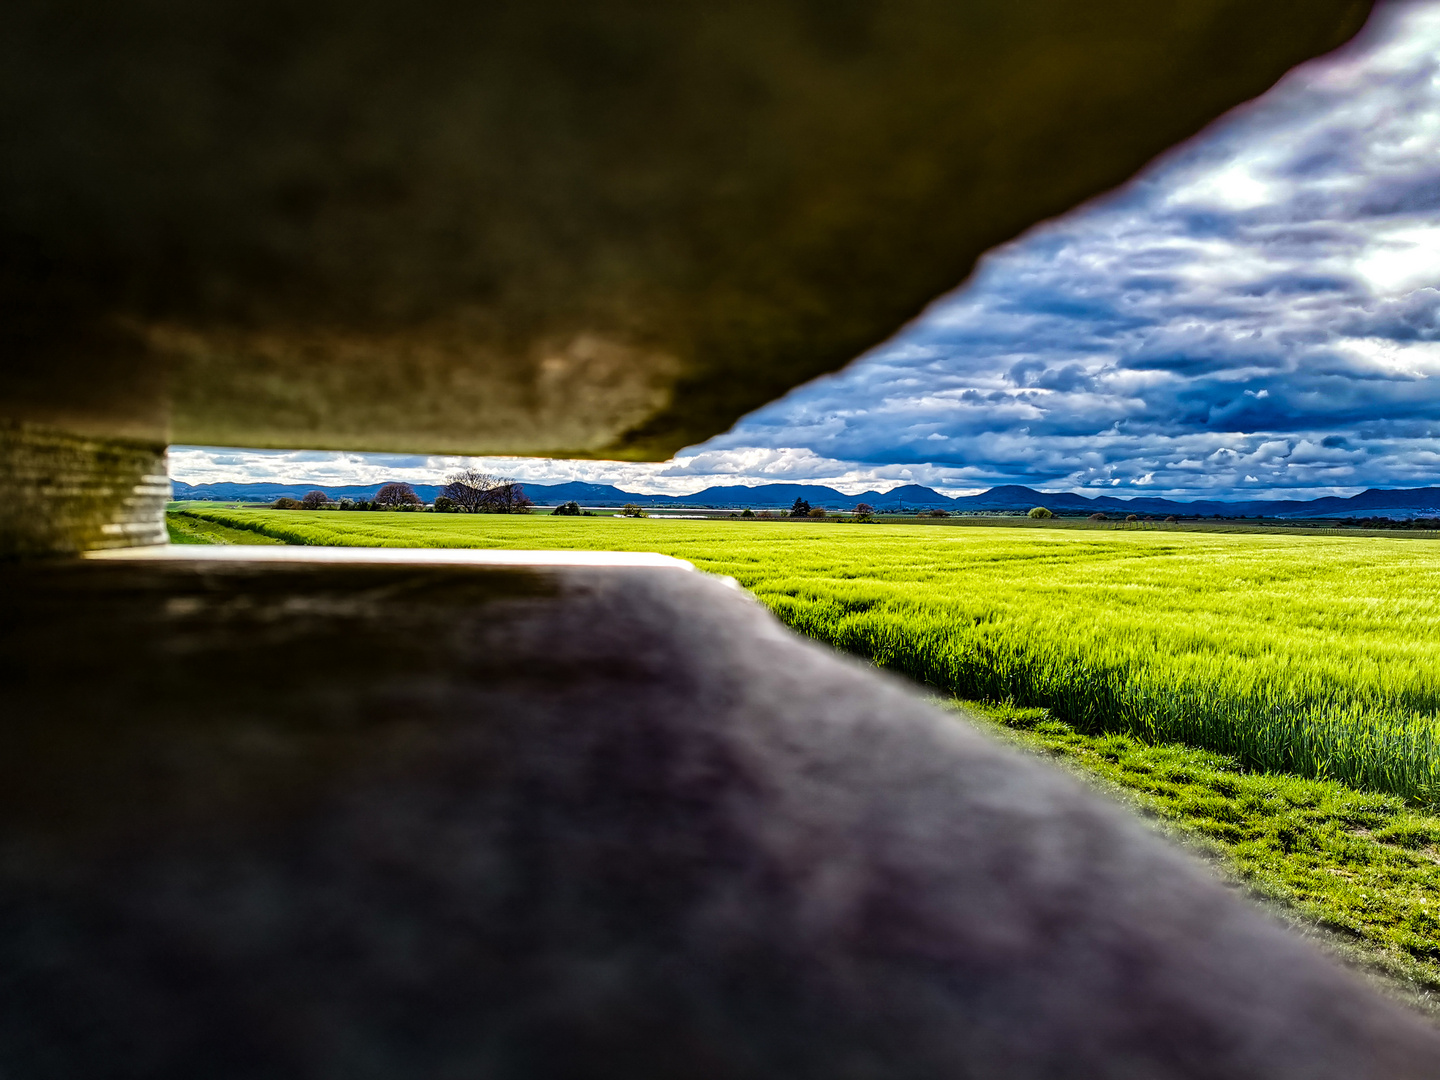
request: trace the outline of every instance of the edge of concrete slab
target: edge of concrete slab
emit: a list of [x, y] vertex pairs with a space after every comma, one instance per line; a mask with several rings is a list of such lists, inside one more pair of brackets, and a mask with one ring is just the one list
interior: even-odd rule
[[153, 545], [86, 552], [84, 558], [108, 561], [209, 563], [294, 563], [477, 566], [521, 566], [662, 568], [695, 571], [693, 563], [657, 553], [613, 551], [565, 550], [459, 549], [295, 546], [220, 546]]

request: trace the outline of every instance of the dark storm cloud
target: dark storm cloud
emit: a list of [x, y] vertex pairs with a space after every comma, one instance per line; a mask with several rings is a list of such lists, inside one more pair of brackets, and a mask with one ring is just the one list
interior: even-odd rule
[[1423, 3], [1384, 8], [1358, 43], [1289, 75], [1276, 89], [1161, 161], [1123, 190], [988, 256], [964, 289], [937, 305], [899, 337], [838, 376], [802, 388], [701, 449], [804, 447], [824, 459], [843, 462], [928, 464], [959, 486], [1018, 480], [1071, 487], [1136, 487], [1185, 494], [1253, 493], [1256, 487], [1321, 489], [1440, 483], [1433, 432], [1440, 424], [1440, 347], [1440, 4]]

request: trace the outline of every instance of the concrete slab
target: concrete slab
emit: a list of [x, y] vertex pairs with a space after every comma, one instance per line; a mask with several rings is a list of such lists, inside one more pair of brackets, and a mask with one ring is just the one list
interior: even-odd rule
[[0, 732], [0, 1073], [8, 1077], [817, 1077], [1409, 1078], [1440, 1073], [1440, 1038], [1211, 879], [1205, 869], [1069, 779], [995, 745], [900, 682], [789, 633], [759, 606], [703, 574], [646, 566], [439, 565], [413, 556], [378, 565], [367, 551], [304, 564], [257, 551], [0, 566], [0, 675], [7, 690]]

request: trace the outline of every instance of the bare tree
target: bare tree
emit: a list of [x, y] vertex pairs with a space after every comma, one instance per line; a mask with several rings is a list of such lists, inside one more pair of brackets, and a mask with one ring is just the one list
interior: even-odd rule
[[488, 493], [505, 481], [476, 469], [468, 467], [450, 473], [446, 478], [446, 484], [441, 493], [452, 500], [461, 511], [473, 513], [482, 511]]
[[529, 513], [534, 504], [524, 492], [522, 485], [509, 478], [501, 478], [485, 493], [478, 508], [480, 512], [493, 513]]
[[330, 501], [324, 492], [318, 489], [314, 489], [306, 493], [301, 500], [302, 507], [307, 510], [313, 510], [320, 509], [330, 504]]
[[422, 505], [422, 501], [409, 484], [397, 482], [384, 484], [379, 490], [374, 501], [377, 505], [388, 508], [393, 508], [408, 505]]

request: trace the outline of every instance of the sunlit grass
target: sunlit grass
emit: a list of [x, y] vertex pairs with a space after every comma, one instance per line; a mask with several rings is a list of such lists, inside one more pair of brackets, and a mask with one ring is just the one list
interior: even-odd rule
[[1173, 743], [1151, 744], [1124, 734], [1083, 734], [1043, 710], [967, 702], [968, 709], [1018, 745], [1068, 765], [1087, 781], [1160, 824], [1172, 836], [1205, 854], [1219, 871], [1273, 905], [1298, 931], [1321, 934], [1321, 943], [1351, 961], [1386, 978], [1410, 1002], [1440, 1016], [1440, 816], [1405, 805], [1399, 797], [1358, 791], [1344, 784], [1250, 771], [1230, 757]]
[[1181, 742], [1231, 755], [1248, 768], [1337, 780], [1425, 803], [1440, 800], [1440, 546], [1407, 538], [969, 528], [764, 521], [687, 521], [245, 510], [199, 507], [185, 515], [297, 544], [646, 550], [687, 558], [703, 570], [735, 577], [794, 629], [965, 698], [1043, 707], [1078, 731], [1130, 733], [1152, 743]]

